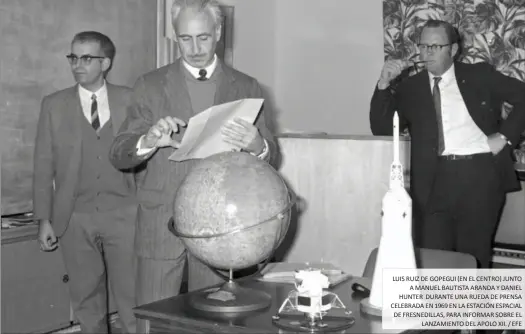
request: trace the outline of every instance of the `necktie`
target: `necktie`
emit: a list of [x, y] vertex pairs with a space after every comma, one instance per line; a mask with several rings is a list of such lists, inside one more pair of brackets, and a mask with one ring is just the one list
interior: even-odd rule
[[440, 90], [438, 84], [442, 78], [440, 77], [434, 77], [434, 85], [432, 95], [433, 93], [433, 99], [436, 112], [437, 125], [438, 129], [438, 155], [442, 155], [445, 148], [442, 117], [441, 105], [441, 101]]
[[204, 81], [207, 80], [206, 75], [207, 75], [207, 71], [205, 69], [201, 69], [199, 72], [199, 76], [198, 80], [200, 81]]
[[100, 122], [98, 112], [98, 106], [95, 93], [94, 95], [93, 93], [91, 100], [92, 98], [91, 113], [91, 123], [94, 130], [98, 132], [98, 131], [100, 127]]

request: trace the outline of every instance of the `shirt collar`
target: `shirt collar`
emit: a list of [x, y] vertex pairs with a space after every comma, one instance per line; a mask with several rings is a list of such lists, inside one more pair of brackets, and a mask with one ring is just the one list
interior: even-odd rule
[[83, 87], [79, 84], [78, 87], [79, 94], [82, 100], [83, 99], [88, 99], [90, 100], [93, 94], [95, 94], [97, 98], [98, 101], [106, 96], [107, 96], [107, 89], [106, 82], [105, 79], [101, 88], [100, 88], [95, 92], [90, 91]]
[[[207, 72], [206, 77], [208, 79], [211, 77], [217, 66], [217, 56], [215, 53], [214, 57], [213, 62], [208, 66], [204, 68]], [[194, 78], [198, 78], [199, 76], [199, 72], [201, 69], [192, 66], [185, 61], [183, 59], [183, 64], [185, 67], [191, 74]]]
[[[442, 84], [445, 85], [451, 81], [451, 80], [455, 80], [455, 70], [454, 63], [452, 63], [452, 64], [447, 71], [440, 76], [442, 78], [441, 81]], [[431, 82], [433, 82], [434, 77], [437, 77], [428, 71], [429, 77]]]

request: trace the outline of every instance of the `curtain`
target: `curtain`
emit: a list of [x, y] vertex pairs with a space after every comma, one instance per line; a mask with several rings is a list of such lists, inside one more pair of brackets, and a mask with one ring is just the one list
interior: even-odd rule
[[171, 8], [173, 0], [157, 0], [157, 68], [171, 63], [179, 57], [178, 47], [177, 46], [174, 37], [174, 32], [171, 19]]
[[[462, 42], [459, 60], [466, 63], [487, 62], [506, 75], [525, 81], [525, 0], [383, 0], [383, 16], [385, 60], [390, 59], [396, 59], [417, 60], [419, 56], [416, 44], [423, 24], [429, 19], [438, 19], [447, 21], [457, 28]], [[512, 107], [505, 103], [502, 109], [502, 117], [506, 118]]]

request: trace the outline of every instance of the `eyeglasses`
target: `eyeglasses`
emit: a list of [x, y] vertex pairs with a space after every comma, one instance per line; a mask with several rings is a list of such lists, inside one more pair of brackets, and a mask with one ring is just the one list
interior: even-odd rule
[[66, 55], [66, 57], [71, 65], [76, 65], [80, 59], [80, 64], [84, 66], [90, 65], [91, 61], [94, 59], [103, 59], [108, 57], [101, 56], [83, 55], [79, 57], [77, 55], [73, 54], [68, 54], [70, 55]]
[[450, 44], [441, 44], [443, 45], [435, 44], [430, 44], [432, 45], [424, 44], [417, 44], [418, 48], [422, 51], [424, 52], [427, 51], [439, 51], [444, 47], [452, 45], [452, 43], [448, 43]]

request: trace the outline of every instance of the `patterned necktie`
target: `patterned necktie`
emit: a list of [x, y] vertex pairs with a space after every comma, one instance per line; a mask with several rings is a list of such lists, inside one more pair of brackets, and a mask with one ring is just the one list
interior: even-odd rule
[[442, 155], [445, 149], [444, 137], [442, 117], [440, 89], [438, 85], [442, 77], [434, 77], [434, 85], [432, 95], [433, 93], [433, 100], [436, 112], [437, 125], [438, 129], [438, 155]]
[[91, 123], [94, 130], [98, 133], [98, 131], [100, 128], [100, 122], [98, 112], [98, 106], [95, 93], [94, 95], [93, 93], [91, 100], [92, 98], [91, 113]]
[[207, 75], [207, 71], [205, 69], [201, 69], [199, 72], [199, 76], [198, 80], [200, 81], [204, 81], [207, 80], [206, 75]]

